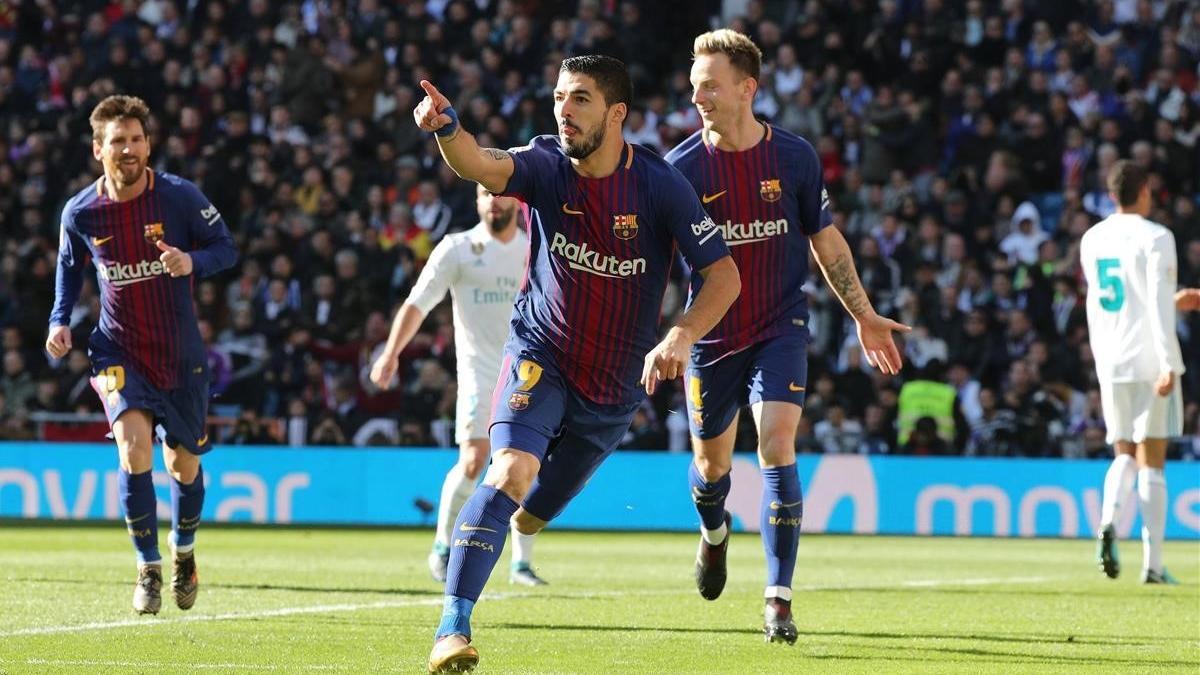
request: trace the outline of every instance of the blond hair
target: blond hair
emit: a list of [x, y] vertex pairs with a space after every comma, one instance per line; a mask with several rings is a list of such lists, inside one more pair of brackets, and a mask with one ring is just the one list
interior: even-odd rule
[[747, 35], [730, 29], [720, 29], [699, 35], [695, 38], [693, 48], [693, 58], [702, 55], [725, 54], [734, 68], [757, 81], [760, 76], [762, 52]]

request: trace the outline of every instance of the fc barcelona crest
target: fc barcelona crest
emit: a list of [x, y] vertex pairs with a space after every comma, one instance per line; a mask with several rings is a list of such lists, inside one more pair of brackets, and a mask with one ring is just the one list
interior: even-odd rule
[[778, 201], [782, 195], [782, 191], [779, 179], [760, 180], [760, 194], [763, 200], [770, 202]]
[[627, 240], [634, 238], [638, 231], [637, 214], [614, 214], [613, 230], [618, 239]]
[[528, 407], [530, 400], [530, 394], [526, 392], [518, 392], [513, 393], [510, 397], [508, 403], [511, 410], [518, 411], [523, 410]]
[[155, 222], [144, 225], [144, 237], [152, 246], [164, 238], [164, 228], [162, 222]]

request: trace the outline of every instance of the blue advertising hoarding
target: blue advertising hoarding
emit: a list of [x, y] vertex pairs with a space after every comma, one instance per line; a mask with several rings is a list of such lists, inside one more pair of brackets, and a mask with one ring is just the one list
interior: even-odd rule
[[[829, 533], [1092, 537], [1097, 527], [1106, 461], [836, 456], [802, 456], [798, 462], [805, 496], [804, 531]], [[204, 457], [207, 490], [205, 517], [208, 521], [361, 525], [432, 526], [441, 483], [458, 452], [448, 449], [303, 448], [224, 446]], [[107, 444], [0, 443], [0, 518], [120, 519], [115, 449]], [[686, 482], [688, 455], [644, 452], [618, 452], [602, 466], [582, 493], [554, 523], [559, 528], [633, 530], [694, 530], [698, 525]], [[1167, 538], [1200, 539], [1200, 464], [1176, 463], [1166, 467], [1169, 494]], [[732, 491], [727, 503], [738, 529], [757, 531], [761, 482], [753, 455], [735, 458]], [[156, 468], [160, 516], [170, 517], [166, 473]], [[1121, 536], [1137, 535], [1141, 527], [1134, 508], [1117, 525]]]

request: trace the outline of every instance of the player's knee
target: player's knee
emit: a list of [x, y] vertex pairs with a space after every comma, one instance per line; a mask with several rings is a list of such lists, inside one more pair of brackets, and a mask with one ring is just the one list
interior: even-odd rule
[[732, 457], [716, 456], [697, 452], [694, 457], [694, 461], [697, 468], [698, 472], [705, 481], [711, 483], [715, 482], [719, 480], [731, 471], [732, 465]]
[[537, 458], [527, 452], [506, 448], [496, 453], [492, 460], [485, 482], [498, 488], [514, 499], [520, 501], [527, 494], [538, 471], [540, 464]]
[[130, 474], [139, 474], [152, 469], [152, 447], [148, 440], [134, 437], [116, 438], [120, 467]]
[[178, 482], [186, 485], [192, 483], [196, 478], [200, 467], [199, 457], [181, 449], [168, 449], [164, 454], [164, 459], [168, 473]]
[[461, 471], [464, 477], [470, 480], [476, 480], [482, 472], [484, 466], [484, 462], [473, 457], [465, 457], [460, 460], [460, 465]]
[[759, 456], [761, 464], [765, 466], [785, 466], [795, 462], [795, 443], [794, 434], [779, 432], [765, 434], [760, 437], [759, 448]]
[[459, 465], [463, 475], [468, 479], [473, 480], [477, 479], [487, 466], [488, 458], [488, 445], [486, 440], [479, 442], [473, 441], [461, 446]]
[[519, 533], [526, 535], [534, 535], [539, 533], [546, 526], [546, 522], [529, 513], [523, 508], [519, 508], [513, 517], [512, 521], [514, 526]]

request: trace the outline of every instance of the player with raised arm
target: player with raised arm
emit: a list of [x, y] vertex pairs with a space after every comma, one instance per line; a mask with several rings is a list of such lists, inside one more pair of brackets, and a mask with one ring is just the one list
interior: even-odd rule
[[[460, 175], [494, 192], [520, 197], [530, 206], [530, 251], [527, 277], [518, 296], [492, 410], [492, 461], [484, 481], [460, 512], [452, 538], [444, 607], [428, 666], [431, 673], [474, 669], [480, 657], [471, 642], [470, 614], [503, 547], [510, 518], [523, 533], [535, 533], [558, 514], [620, 441], [643, 397], [661, 381], [682, 376], [692, 344], [712, 329], [739, 293], [738, 272], [721, 237], [683, 176], [654, 153], [624, 142], [621, 132], [633, 92], [624, 63], [608, 57], [588, 55], [564, 59], [553, 95], [558, 136], [537, 136], [525, 147], [509, 151], [479, 148], [473, 137], [460, 127], [451, 104], [430, 82], [421, 83], [427, 94], [413, 113], [421, 129], [435, 132], [445, 161]], [[671, 265], [677, 250], [706, 282], [675, 326], [655, 345], [659, 315]]]
[[[888, 374], [898, 374], [902, 362], [891, 333], [910, 329], [875, 312], [856, 274], [853, 257], [842, 234], [833, 226], [819, 159], [811, 145], [802, 138], [755, 119], [752, 108], [761, 66], [761, 51], [747, 36], [724, 28], [695, 38], [691, 83], [703, 127], [665, 156], [690, 182], [723, 235], [741, 274], [742, 294], [712, 332], [694, 344], [685, 384], [694, 455], [689, 475], [692, 498], [701, 519], [701, 537], [694, 573], [701, 596], [712, 601], [721, 595], [727, 578], [726, 556], [731, 518], [724, 506], [732, 482], [730, 476], [739, 408], [749, 404], [759, 434], [758, 455], [763, 482], [760, 526], [767, 564], [764, 631], [767, 640], [794, 643], [798, 633], [791, 615], [792, 585], [803, 506], [795, 455], [795, 439], [805, 397], [807, 369], [808, 311], [803, 285], [808, 277], [808, 254], [811, 249], [828, 282], [856, 323], [858, 336], [869, 363]], [[693, 276], [690, 292], [693, 296], [707, 288], [707, 280]]]
[[162, 561], [158, 546], [156, 499], [152, 475], [154, 437], [162, 440], [164, 461], [170, 477], [172, 528], [169, 540], [173, 555], [172, 591], [177, 607], [191, 609], [198, 594], [198, 576], [193, 548], [205, 493], [200, 457], [212, 447], [205, 428], [209, 393], [209, 370], [192, 298], [193, 280], [232, 267], [238, 255], [222, 217], [194, 184], [174, 175], [155, 172], [148, 167], [150, 144], [146, 131], [150, 111], [139, 97], [110, 96], [96, 105], [91, 114], [94, 157], [103, 165], [104, 175], [67, 201], [62, 213], [55, 296], [45, 348], [53, 358], [62, 358], [73, 349], [69, 321], [80, 291], [88, 257], [94, 263], [101, 299], [101, 315], [88, 343], [93, 386], [102, 401], [120, 457], [119, 490], [139, 566], [132, 603], [136, 612], [155, 614], [161, 609]]
[[1147, 219], [1153, 204], [1146, 171], [1134, 162], [1118, 161], [1107, 176], [1109, 192], [1118, 206], [1117, 212], [1089, 229], [1081, 239], [1080, 260], [1088, 286], [1086, 305], [1090, 342], [1096, 365], [1108, 442], [1114, 444], [1115, 457], [1105, 476], [1096, 563], [1103, 574], [1115, 579], [1120, 573], [1115, 526], [1136, 482], [1143, 523], [1143, 551], [1142, 582], [1153, 584], [1177, 584], [1163, 564], [1162, 547], [1166, 521], [1167, 494], [1164, 470], [1168, 438], [1182, 434], [1182, 398], [1178, 381], [1185, 369], [1175, 328], [1176, 309], [1190, 307], [1195, 301], [1191, 292], [1176, 292], [1177, 254], [1172, 231]]
[[[524, 274], [528, 239], [518, 226], [519, 202], [513, 198], [494, 196], [479, 185], [476, 203], [481, 222], [469, 231], [447, 235], [437, 244], [404, 305], [397, 311], [387, 343], [373, 365], [369, 379], [383, 390], [394, 386], [399, 356], [430, 311], [451, 291], [457, 361], [456, 439], [460, 449], [459, 460], [447, 474], [442, 488], [435, 539], [428, 561], [433, 579], [445, 583], [450, 550], [451, 531], [460, 509], [473, 492], [489, 456], [488, 429], [491, 405], [516, 294]], [[532, 570], [533, 535], [522, 534], [513, 527], [514, 549], [509, 581], [530, 586], [546, 583]]]

